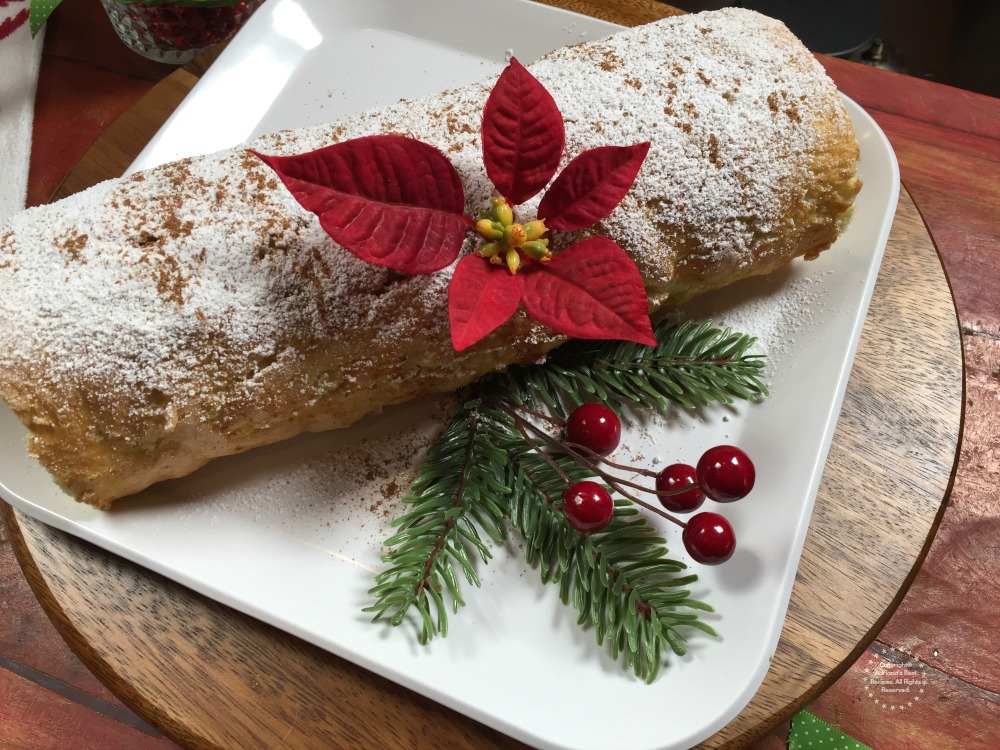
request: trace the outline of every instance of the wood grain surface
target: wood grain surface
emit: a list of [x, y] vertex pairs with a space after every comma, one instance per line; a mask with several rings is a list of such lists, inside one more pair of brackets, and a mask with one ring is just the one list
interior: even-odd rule
[[[919, 214], [905, 191], [901, 200], [817, 501], [781, 642], [764, 685], [748, 707], [704, 747], [737, 747], [765, 732], [835, 680], [872, 639], [894, 609], [925, 552], [950, 486], [960, 430], [962, 403], [962, 352], [949, 286]], [[90, 667], [123, 700], [180, 744], [194, 748], [309, 747], [419, 747], [430, 737], [441, 748], [518, 747], [518, 743], [415, 694], [68, 535], [49, 528], [2, 505], [15, 550], [31, 586], [62, 633]], [[61, 195], [121, 172], [196, 79], [196, 72], [178, 71], [158, 86], [106, 132], [62, 184]], [[625, 24], [642, 22], [670, 10], [653, 2], [603, 3], [603, 18]], [[598, 3], [548, 3], [586, 11]], [[621, 15], [606, 15], [609, 6]]]

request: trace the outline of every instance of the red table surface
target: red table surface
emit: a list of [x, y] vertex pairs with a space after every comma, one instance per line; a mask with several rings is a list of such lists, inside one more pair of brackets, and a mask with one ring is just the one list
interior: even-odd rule
[[[946, 512], [931, 549], [907, 597], [878, 638], [847, 674], [810, 706], [810, 710], [873, 748], [953, 748], [993, 750], [1000, 746], [1000, 658], [994, 634], [1000, 614], [1000, 479], [1000, 236], [1000, 100], [846, 61], [822, 60], [842, 91], [867, 109], [885, 131], [899, 158], [901, 177], [922, 214], [940, 254], [954, 294], [965, 354], [966, 417], [957, 474]], [[62, 641], [29, 590], [0, 525], [0, 748], [103, 750], [175, 747], [131, 712], [95, 679]], [[85, 150], [108, 125], [174, 68], [145, 60], [126, 49], [116, 38], [97, 0], [75, 0], [58, 9], [47, 29], [37, 96], [28, 195], [29, 205], [45, 202]], [[869, 698], [864, 685], [866, 670], [912, 658], [923, 662], [927, 697], [918, 710], [890, 711]], [[756, 745], [756, 750], [785, 747], [786, 726]]]

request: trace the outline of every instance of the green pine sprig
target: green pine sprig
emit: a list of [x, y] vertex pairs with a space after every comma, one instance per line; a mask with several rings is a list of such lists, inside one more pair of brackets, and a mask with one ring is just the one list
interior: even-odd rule
[[674, 325], [664, 321], [655, 328], [658, 346], [649, 347], [631, 342], [597, 342], [575, 341], [556, 351], [543, 366], [512, 368], [507, 377], [515, 397], [520, 394], [526, 403], [541, 402], [561, 416], [585, 401], [599, 401], [615, 409], [627, 404], [661, 412], [671, 405], [692, 409], [715, 403], [730, 404], [737, 400], [757, 401], [768, 395], [763, 379], [764, 357], [749, 353], [756, 341], [755, 337], [715, 327], [710, 321], [699, 323], [688, 321]]
[[694, 627], [714, 637], [716, 631], [693, 614], [678, 609], [713, 611], [709, 605], [694, 599], [684, 587], [698, 580], [696, 575], [677, 575], [686, 569], [686, 564], [667, 558], [667, 543], [629, 500], [617, 499], [613, 520], [601, 533], [579, 534], [568, 525], [555, 499], [566, 486], [565, 477], [537, 451], [527, 451], [513, 457], [508, 464], [511, 523], [523, 534], [527, 563], [538, 567], [543, 582], [558, 584], [560, 599], [578, 610], [578, 625], [593, 627], [598, 645], [606, 644], [613, 660], [621, 654], [637, 676], [651, 682], [657, 678], [666, 650], [682, 655], [687, 652], [682, 627]]
[[508, 487], [501, 482], [507, 457], [499, 447], [498, 426], [490, 420], [479, 398], [471, 398], [465, 401], [437, 441], [430, 449], [411, 488], [412, 494], [402, 499], [411, 507], [393, 523], [399, 530], [384, 543], [392, 551], [382, 558], [391, 566], [378, 574], [371, 592], [377, 601], [364, 611], [374, 612], [376, 620], [390, 613], [390, 624], [400, 626], [412, 606], [419, 612], [422, 625], [418, 640], [425, 644], [435, 633], [448, 634], [448, 608], [443, 593], [447, 591], [454, 611], [464, 604], [460, 591], [458, 571], [470, 584], [479, 587], [480, 581], [474, 560], [488, 561], [492, 556], [479, 531], [499, 545], [507, 538], [503, 519], [507, 512]]
[[716, 634], [698, 615], [712, 607], [691, 597], [688, 587], [698, 576], [685, 573], [686, 564], [669, 558], [666, 542], [628, 499], [617, 498], [613, 521], [601, 532], [581, 535], [568, 524], [561, 511], [562, 492], [571, 483], [595, 475], [595, 470], [570, 452], [551, 451], [553, 439], [530, 420], [561, 417], [585, 400], [602, 402], [616, 409], [625, 404], [660, 410], [673, 406], [690, 408], [766, 397], [763, 357], [750, 353], [755, 338], [705, 323], [663, 324], [656, 328], [658, 344], [655, 348], [624, 342], [574, 342], [552, 354], [546, 364], [515, 368], [470, 387], [456, 414], [422, 463], [394, 535], [386, 541], [385, 569], [377, 574], [371, 593], [376, 601], [364, 610], [397, 626], [406, 621], [411, 608], [419, 612], [419, 641], [448, 633], [448, 611], [457, 612], [463, 604], [459, 573], [473, 586], [480, 586], [479, 567], [492, 559], [489, 543], [504, 544], [511, 526], [522, 535], [527, 563], [538, 568], [542, 581], [558, 585], [561, 600], [578, 610], [580, 624], [593, 628], [598, 644], [605, 644], [613, 658], [621, 656], [638, 677], [655, 680], [666, 653], [685, 654], [685, 628]]

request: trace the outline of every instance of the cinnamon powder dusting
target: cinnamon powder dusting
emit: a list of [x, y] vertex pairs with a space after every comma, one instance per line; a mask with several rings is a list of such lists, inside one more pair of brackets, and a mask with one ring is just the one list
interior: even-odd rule
[[[0, 231], [0, 317], [6, 330], [0, 368], [23, 373], [40, 371], [68, 392], [99, 382], [113, 411], [182, 427], [184, 414], [210, 414], [222, 429], [253, 408], [264, 414], [294, 404], [308, 415], [328, 393], [364, 392], [358, 376], [374, 370], [391, 383], [413, 376], [413, 362], [391, 361], [403, 342], [424, 342], [431, 355], [416, 368], [431, 389], [435, 378], [473, 378], [482, 374], [449, 349], [447, 291], [452, 269], [400, 281], [340, 249], [255, 155], [240, 147], [104, 183], [56, 204], [22, 212]], [[680, 16], [551, 53], [528, 67], [554, 97], [567, 125], [564, 162], [591, 147], [652, 143], [632, 191], [597, 229], [627, 250], [652, 282], [672, 276], [682, 249], [725, 268], [749, 263], [759, 239], [755, 232], [780, 220], [803, 180], [804, 160], [786, 157], [821, 150], [813, 123], [846, 120], [831, 83], [814, 57], [801, 54], [779, 23], [753, 13], [732, 8], [707, 15]], [[348, 121], [265, 136], [250, 144], [257, 151], [278, 155], [298, 153], [350, 138], [395, 131], [413, 135], [447, 153], [462, 177], [468, 216], [487, 205], [494, 192], [483, 166], [479, 131], [482, 108], [494, 80], [360, 114]], [[329, 371], [302, 375], [296, 364], [319, 347], [350, 348], [354, 359]], [[538, 325], [523, 332], [524, 348], [559, 339]], [[533, 217], [538, 197], [516, 208], [520, 217]], [[386, 359], [375, 362], [367, 352], [374, 347]], [[667, 242], [650, 227], [664, 227]], [[783, 70], [778, 92], [773, 74]]]

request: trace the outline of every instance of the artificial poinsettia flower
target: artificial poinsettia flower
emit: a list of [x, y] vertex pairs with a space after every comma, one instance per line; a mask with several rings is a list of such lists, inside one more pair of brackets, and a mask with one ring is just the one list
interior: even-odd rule
[[493, 88], [484, 109], [482, 131], [483, 156], [487, 174], [501, 195], [475, 226], [489, 242], [474, 254], [468, 255], [459, 262], [449, 288], [449, 313], [453, 346], [459, 351], [473, 345], [512, 317], [521, 306], [535, 319], [558, 332], [572, 337], [624, 339], [655, 345], [648, 313], [648, 301], [640, 274], [630, 257], [612, 240], [601, 237], [588, 238], [553, 254], [544, 235], [548, 229], [571, 231], [586, 228], [611, 213], [632, 186], [650, 146], [648, 142], [626, 147], [606, 146], [585, 151], [570, 161], [544, 194], [537, 208], [538, 218], [523, 225], [514, 221], [512, 206], [536, 197], [557, 172], [565, 145], [563, 117], [550, 93], [514, 58]]
[[[317, 215], [324, 230], [343, 248], [365, 261], [408, 274], [429, 273], [448, 267], [458, 258], [468, 230], [474, 226], [487, 241], [479, 250], [459, 260], [449, 286], [449, 314], [452, 342], [456, 352], [469, 348], [512, 317], [520, 307], [542, 324], [570, 337], [620, 339], [655, 345], [648, 313], [648, 302], [640, 274], [629, 256], [609, 238], [590, 237], [553, 254], [544, 235], [550, 229], [570, 231], [586, 228], [611, 213], [632, 186], [650, 145], [596, 147], [575, 157], [553, 182], [565, 145], [564, 119], [550, 93], [514, 58], [500, 76], [484, 107], [482, 130], [483, 156], [487, 174], [500, 194], [475, 222], [464, 215], [464, 191], [456, 169], [439, 149], [411, 138], [392, 135], [361, 137], [302, 154], [279, 158], [253, 152], [272, 168], [302, 206]], [[523, 224], [516, 222], [513, 207], [534, 198], [552, 181], [538, 205], [538, 218]]]

